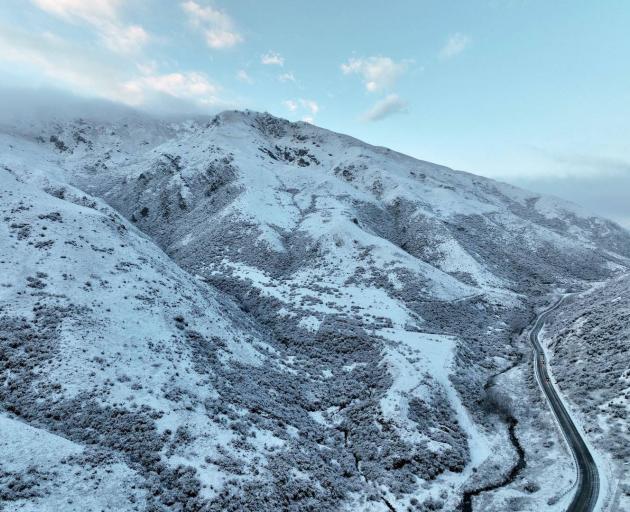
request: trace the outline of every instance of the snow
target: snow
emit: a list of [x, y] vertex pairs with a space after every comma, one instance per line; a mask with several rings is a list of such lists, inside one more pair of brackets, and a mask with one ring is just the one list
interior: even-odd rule
[[[467, 409], [449, 380], [457, 340], [449, 336], [444, 336], [410, 332], [399, 329], [381, 329], [377, 333], [392, 341], [399, 343], [398, 347], [389, 349], [385, 359], [392, 368], [390, 372], [394, 378], [394, 382], [381, 405], [385, 416], [397, 422], [408, 418], [406, 406], [411, 396], [427, 397], [423, 392], [423, 387], [419, 382], [419, 376], [428, 374], [445, 389], [451, 405], [456, 412], [458, 421], [468, 435], [471, 452], [471, 467], [477, 467], [491, 455], [490, 445], [485, 434], [471, 418]], [[469, 473], [463, 473], [462, 480], [468, 477]]]
[[[271, 503], [282, 503], [279, 492], [302, 492], [305, 479], [321, 501], [329, 484], [359, 510], [388, 510], [383, 501], [371, 502], [365, 498], [375, 492], [400, 508], [411, 505], [410, 498], [443, 500], [445, 507], [455, 507], [463, 489], [510, 466], [512, 455], [503, 425], [480, 418], [473, 392], [516, 356], [511, 341], [511, 314], [526, 311], [533, 297], [554, 281], [570, 287], [582, 279], [601, 280], [630, 256], [628, 236], [567, 203], [409, 157], [303, 123], [292, 124], [254, 112], [225, 112], [214, 118], [173, 123], [141, 118], [110, 122], [70, 121], [0, 129], [0, 189], [6, 222], [0, 224], [0, 241], [6, 249], [0, 262], [0, 307], [3, 314], [35, 322], [37, 307], [70, 303], [78, 312], [64, 316], [54, 335], [55, 356], [37, 378], [63, 386], [54, 399], [81, 399], [87, 391], [99, 407], [138, 411], [145, 406], [155, 413], [149, 424], [170, 440], [159, 449], [159, 458], [171, 468], [181, 465], [193, 468], [204, 499], [225, 499], [242, 507], [268, 483]], [[417, 399], [455, 419], [471, 452], [458, 473], [442, 467], [430, 482], [410, 473], [409, 467], [392, 469], [403, 441], [437, 455], [465, 448], [459, 438], [437, 441], [441, 425], [422, 431], [409, 402]], [[0, 417], [16, 445], [52, 446], [52, 455], [85, 452], [83, 441], [42, 430], [3, 413]], [[111, 486], [94, 493], [94, 507], [112, 498], [110, 489], [136, 479], [144, 482], [150, 470], [130, 470], [128, 454], [114, 451], [113, 474]], [[373, 482], [352, 465], [352, 450], [369, 449], [372, 441], [386, 452]], [[483, 496], [484, 504], [527, 498], [527, 506], [540, 506], [555, 490], [524, 497], [521, 488], [511, 487]], [[349, 411], [358, 405], [374, 407], [375, 420], [391, 422], [396, 432], [370, 430], [372, 422], [357, 424]], [[522, 435], [539, 451], [553, 424], [522, 424]], [[567, 462], [556, 446], [545, 474], [566, 482]], [[351, 425], [352, 446], [339, 444], [343, 425]], [[39, 507], [55, 509], [59, 493], [51, 493]], [[287, 461], [300, 460], [304, 467], [282, 470]], [[392, 384], [378, 396], [374, 392], [389, 378]], [[247, 493], [234, 482], [254, 485]], [[522, 385], [525, 375], [507, 377]], [[58, 467], [54, 457], [40, 465]], [[340, 464], [351, 466], [342, 480]], [[301, 460], [306, 450], [314, 467]], [[64, 474], [62, 490], [73, 484]], [[315, 344], [330, 342], [320, 354]], [[83, 490], [63, 491], [71, 497]], [[24, 451], [23, 460], [37, 455]]]
[[[543, 340], [542, 346], [546, 359], [549, 363], [548, 370], [550, 381], [572, 421], [576, 427], [595, 461], [598, 470], [600, 490], [597, 503], [594, 512], [605, 512], [608, 508], [608, 504], [611, 497], [614, 493], [613, 488], [615, 481], [613, 465], [609, 457], [596, 448], [590, 440], [590, 437], [584, 428], [583, 423], [583, 419], [579, 413], [575, 411], [573, 404], [569, 403], [566, 398], [563, 391], [556, 381], [553, 370], [553, 352], [550, 351], [548, 345], [545, 341], [548, 337], [543, 327], [540, 334], [540, 339]], [[570, 500], [571, 496], [565, 497], [566, 505]]]
[[[48, 494], [45, 498], [21, 499], [11, 503], [11, 510], [38, 512], [44, 510], [82, 511], [91, 510], [132, 510], [123, 494], [134, 494], [139, 504], [143, 501], [142, 491], [133, 489], [140, 481], [134, 470], [123, 464], [117, 463], [104, 464], [91, 471], [87, 468], [64, 462], [67, 458], [81, 456], [84, 451], [84, 447], [61, 437], [0, 414], [0, 429], [2, 436], [0, 443], [0, 450], [3, 454], [2, 466], [4, 472], [12, 472], [26, 474], [34, 467], [39, 474], [34, 474], [39, 486], [47, 490]], [[96, 481], [102, 484], [97, 493], [93, 492], [93, 486]], [[54, 480], [50, 477], [55, 474]]]

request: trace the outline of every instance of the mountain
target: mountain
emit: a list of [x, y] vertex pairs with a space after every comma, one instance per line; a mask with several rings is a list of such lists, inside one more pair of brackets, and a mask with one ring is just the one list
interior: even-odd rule
[[[192, 509], [207, 486], [217, 485], [214, 478], [206, 478], [201, 488], [194, 472], [208, 472], [208, 464], [217, 460], [238, 465], [246, 461], [222, 457], [226, 448], [241, 439], [228, 418], [222, 416], [226, 395], [248, 390], [238, 379], [244, 369], [273, 372], [274, 362], [268, 362], [268, 346], [231, 303], [172, 263], [164, 253], [112, 209], [72, 187], [50, 180], [45, 191], [32, 185], [15, 173], [2, 169], [2, 196], [0, 328], [2, 428], [2, 469], [0, 473], [0, 496], [8, 510], [124, 510], [182, 503], [182, 509]], [[267, 441], [263, 431], [257, 441]]]
[[[0, 137], [3, 207], [3, 285], [0, 289], [1, 347], [4, 357], [1, 420], [12, 437], [2, 445], [0, 496], [24, 510], [88, 509], [147, 510], [453, 510], [461, 502], [463, 491], [495, 480], [509, 471], [516, 456], [504, 415], [487, 383], [497, 375], [524, 442], [527, 468], [493, 503], [517, 500], [525, 511], [559, 501], [560, 482], [569, 481], [571, 461], [522, 359], [528, 347], [521, 332], [553, 290], [585, 287], [624, 271], [630, 263], [630, 234], [612, 222], [597, 218], [569, 203], [412, 158], [307, 124], [293, 123], [265, 114], [232, 111], [209, 117], [170, 123], [137, 115], [115, 120], [26, 121], [3, 127]], [[540, 452], [550, 455], [540, 466]]]
[[627, 420], [630, 415], [630, 372], [628, 365], [630, 350], [630, 276], [623, 275], [612, 280], [597, 284], [588, 290], [576, 296], [553, 318], [545, 337], [550, 355], [550, 362], [556, 382], [565, 391], [574, 413], [579, 419], [590, 440], [607, 459], [606, 463], [614, 467], [611, 484], [614, 489], [611, 510], [624, 510], [630, 508], [630, 484], [625, 466], [630, 458], [630, 432]]

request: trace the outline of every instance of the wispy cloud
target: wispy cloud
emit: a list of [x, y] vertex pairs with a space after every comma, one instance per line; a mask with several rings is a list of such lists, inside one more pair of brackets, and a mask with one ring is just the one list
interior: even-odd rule
[[243, 69], [239, 69], [236, 74], [236, 78], [240, 81], [248, 84], [252, 84], [255, 82], [247, 72], [247, 71]]
[[50, 13], [69, 20], [76, 19], [82, 19], [95, 24], [99, 20], [107, 19], [110, 20], [118, 18], [118, 11], [120, 4], [120, 0], [94, 0], [89, 2], [82, 0], [33, 0], [33, 3], [42, 9]]
[[460, 54], [470, 45], [471, 41], [470, 37], [462, 33], [454, 33], [449, 36], [446, 42], [439, 52], [439, 57], [443, 59], [449, 59], [454, 57]]
[[271, 51], [266, 53], [261, 56], [261, 63], [264, 65], [271, 65], [284, 66], [284, 59], [280, 54]]
[[582, 205], [592, 212], [613, 219], [630, 230], [630, 203], [628, 199], [628, 190], [630, 190], [630, 161], [618, 158], [579, 154], [561, 154], [546, 150], [540, 150], [540, 154], [546, 158], [541, 165], [546, 171], [519, 175], [506, 175], [501, 178], [519, 186], [542, 193], [554, 195]]
[[109, 60], [85, 54], [80, 47], [54, 34], [48, 32], [40, 34], [22, 30], [13, 26], [5, 26], [0, 24], [0, 59], [31, 70], [68, 87], [72, 90], [120, 101], [124, 100], [118, 93], [118, 82], [123, 79], [125, 74], [118, 65]]
[[399, 61], [395, 61], [389, 57], [379, 56], [373, 56], [366, 58], [351, 58], [347, 63], [341, 64], [341, 70], [345, 75], [355, 74], [359, 75], [362, 79], [366, 88], [370, 92], [375, 92], [393, 87], [398, 79], [406, 72], [411, 61], [407, 60]]
[[401, 113], [406, 111], [408, 106], [407, 102], [402, 99], [396, 94], [390, 94], [383, 99], [375, 103], [373, 107], [360, 118], [364, 121], [367, 122], [379, 121], [397, 113]]
[[49, 33], [39, 34], [0, 25], [0, 60], [14, 63], [24, 69], [30, 69], [46, 77], [46, 81], [61, 85], [72, 91], [158, 112], [205, 112], [228, 105], [219, 98], [220, 87], [205, 75], [196, 71], [160, 73], [155, 63], [139, 65], [130, 59], [122, 59], [103, 50], [95, 53], [85, 53], [81, 47], [54, 34]]
[[154, 92], [162, 93], [180, 99], [194, 100], [203, 105], [214, 105], [217, 101], [216, 95], [219, 90], [218, 86], [212, 83], [204, 74], [197, 72], [179, 72], [166, 74], [144, 76], [125, 82], [122, 86], [123, 90], [127, 93], [130, 100], [133, 99], [135, 103], [143, 104], [147, 93]]
[[621, 158], [589, 154], [569, 153], [555, 151], [540, 147], [535, 146], [531, 146], [531, 150], [537, 155], [541, 156], [550, 163], [553, 164], [554, 171], [551, 175], [549, 172], [536, 177], [539, 179], [545, 179], [551, 177], [555, 179], [560, 177], [564, 178], [571, 177], [585, 178], [614, 177], [622, 177], [630, 178], [630, 161]]
[[183, 9], [187, 14], [191, 24], [202, 31], [209, 46], [214, 49], [221, 49], [233, 47], [243, 41], [243, 37], [235, 28], [234, 23], [230, 16], [224, 11], [210, 6], [203, 6], [192, 0], [181, 3]]
[[139, 25], [125, 23], [121, 18], [120, 8], [121, 2], [117, 0], [94, 0], [90, 1], [78, 0], [32, 0], [35, 5], [41, 9], [70, 23], [84, 23], [94, 28], [104, 45], [111, 50], [118, 53], [136, 53], [150, 40], [149, 35], [143, 27]]
[[291, 112], [295, 112], [298, 108], [298, 103], [294, 100], [292, 100], [288, 99], [290, 100], [285, 100], [283, 103], [286, 108]]
[[309, 111], [314, 115], [318, 113], [320, 108], [319, 105], [316, 101], [308, 99], [299, 99], [300, 103], [302, 107]]
[[292, 72], [288, 72], [282, 74], [278, 76], [278, 80], [282, 82], [296, 82], [296, 78]]
[[289, 112], [294, 113], [302, 112], [302, 120], [313, 124], [315, 116], [319, 111], [320, 107], [317, 101], [310, 99], [299, 98], [301, 99], [289, 99], [284, 101], [283, 104]]
[[528, 165], [519, 169], [518, 163], [504, 166], [502, 171], [493, 173], [492, 177], [539, 193], [556, 196], [581, 205], [594, 213], [610, 218], [630, 229], [630, 203], [627, 198], [630, 188], [630, 159], [619, 155], [601, 154], [604, 150], [599, 146], [594, 146], [591, 150], [582, 152], [532, 145], [524, 145], [525, 153], [519, 156]]

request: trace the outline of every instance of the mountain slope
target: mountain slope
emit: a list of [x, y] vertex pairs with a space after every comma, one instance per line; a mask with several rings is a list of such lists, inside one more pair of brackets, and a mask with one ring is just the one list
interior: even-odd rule
[[[114, 508], [121, 510], [179, 501], [186, 510], [202, 496], [216, 494], [209, 488], [201, 489], [194, 477], [195, 472], [224, 462], [217, 445], [236, 441], [240, 435], [215, 413], [230, 390], [216, 380], [239, 368], [258, 367], [267, 359], [250, 339], [256, 333], [234, 313], [233, 306], [174, 265], [159, 249], [110, 209], [72, 187], [51, 185], [47, 194], [3, 168], [1, 172], [2, 218], [2, 287], [0, 291], [0, 350], [2, 354], [1, 419], [12, 440], [3, 442], [1, 490], [4, 501], [24, 509], [40, 510], [63, 505], [64, 510]], [[25, 488], [15, 483], [33, 468], [37, 470]], [[86, 503], [82, 494], [93, 496]]]
[[[176, 301], [197, 314], [192, 337], [184, 336], [185, 356], [172, 365], [171, 383], [195, 368], [201, 355], [218, 350], [235, 336], [234, 357], [213, 359], [194, 371], [213, 386], [184, 383], [180, 387], [194, 389], [193, 409], [203, 402], [207, 419], [196, 423], [197, 434], [224, 428], [229, 436], [241, 432], [241, 444], [229, 447], [242, 459], [259, 455], [261, 464], [205, 463], [209, 447], [203, 444], [180, 455], [201, 483], [213, 481], [217, 491], [204, 495], [219, 509], [372, 509], [420, 505], [455, 508], [475, 468], [478, 482], [509, 470], [513, 456], [502, 419], [482, 409], [487, 378], [510, 367], [519, 355], [518, 333], [532, 315], [533, 307], [552, 286], [573, 286], [585, 280], [602, 279], [630, 262], [630, 235], [613, 223], [590, 216], [573, 205], [414, 159], [303, 123], [294, 123], [251, 112], [225, 112], [213, 118], [174, 123], [138, 118], [106, 122], [87, 120], [10, 127], [0, 138], [2, 165], [31, 188], [64, 197], [69, 189], [89, 204], [98, 196], [154, 241], [172, 260], [151, 245], [163, 267], [187, 284], [183, 289], [133, 291], [133, 280], [118, 283], [122, 294], [145, 297], [147, 312], [137, 326], [163, 342], [178, 324], [156, 323], [166, 299], [149, 308], [153, 295], [175, 293]], [[556, 490], [548, 486], [537, 495], [522, 497], [534, 510]], [[98, 251], [74, 257], [77, 262], [113, 255]], [[55, 242], [77, 231], [73, 225], [50, 238]], [[120, 301], [119, 295], [100, 298], [103, 307]], [[120, 316], [100, 308], [99, 322]], [[197, 294], [209, 294], [218, 302], [205, 305]], [[131, 405], [125, 390], [117, 395], [118, 403]], [[116, 241], [92, 243], [100, 249], [120, 244]], [[132, 236], [151, 244], [121, 219]], [[522, 384], [522, 375], [511, 382], [513, 394]], [[188, 393], [174, 393], [179, 408]], [[22, 254], [16, 250], [12, 265], [20, 265]], [[205, 393], [221, 405], [209, 407]], [[136, 403], [152, 404], [144, 394]], [[148, 345], [136, 348], [139, 353], [152, 350]], [[86, 268], [80, 278], [92, 281]], [[226, 327], [214, 327], [219, 317]], [[97, 238], [112, 236], [98, 231]]]
[[555, 316], [546, 334], [549, 351], [552, 355], [550, 362], [556, 381], [573, 405], [575, 413], [597, 448], [609, 457], [613, 468], [612, 483], [616, 493], [614, 509], [623, 510], [630, 506], [630, 478], [625, 467], [630, 456], [630, 434], [627, 419], [630, 415], [630, 372], [628, 368], [628, 358], [630, 351], [630, 277], [624, 275], [616, 279], [599, 285], [577, 296]]

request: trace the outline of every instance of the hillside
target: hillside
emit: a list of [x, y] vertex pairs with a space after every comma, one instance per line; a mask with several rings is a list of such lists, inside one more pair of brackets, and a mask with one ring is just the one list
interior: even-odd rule
[[630, 458], [630, 434], [626, 420], [630, 415], [630, 373], [628, 366], [630, 351], [630, 278], [625, 275], [611, 281], [600, 284], [577, 296], [555, 316], [546, 335], [554, 375], [559, 387], [564, 391], [574, 407], [574, 413], [578, 416], [596, 447], [608, 457], [613, 468], [613, 485], [616, 490], [616, 506], [619, 511], [630, 507], [630, 476], [627, 471], [627, 462]]
[[[29, 123], [3, 128], [0, 140], [4, 226], [2, 231], [4, 284], [0, 291], [3, 322], [0, 347], [6, 355], [0, 417], [15, 441], [5, 442], [0, 492], [9, 493], [15, 478], [31, 482], [29, 465], [52, 476], [10, 500], [25, 510], [53, 509], [62, 495], [76, 501], [89, 488], [92, 509], [145, 510], [383, 510], [430, 507], [452, 510], [461, 501], [462, 489], [505, 473], [515, 457], [501, 416], [487, 411], [484, 387], [490, 377], [514, 365], [523, 349], [520, 333], [549, 292], [607, 278], [630, 264], [630, 234], [611, 222], [593, 216], [574, 205], [395, 153], [304, 123], [293, 123], [255, 112], [225, 112], [215, 117], [172, 123], [138, 116], [116, 121], [77, 120]], [[560, 451], [539, 474], [539, 490], [533, 494], [516, 483], [526, 511], [538, 508], [557, 492], [552, 479], [570, 456]], [[548, 437], [562, 444], [550, 422], [524, 422], [533, 441], [526, 449], [534, 453]], [[506, 392], [517, 396], [527, 385], [523, 372], [511, 379]], [[37, 446], [53, 446], [41, 460]], [[24, 447], [11, 459], [14, 444]]]

